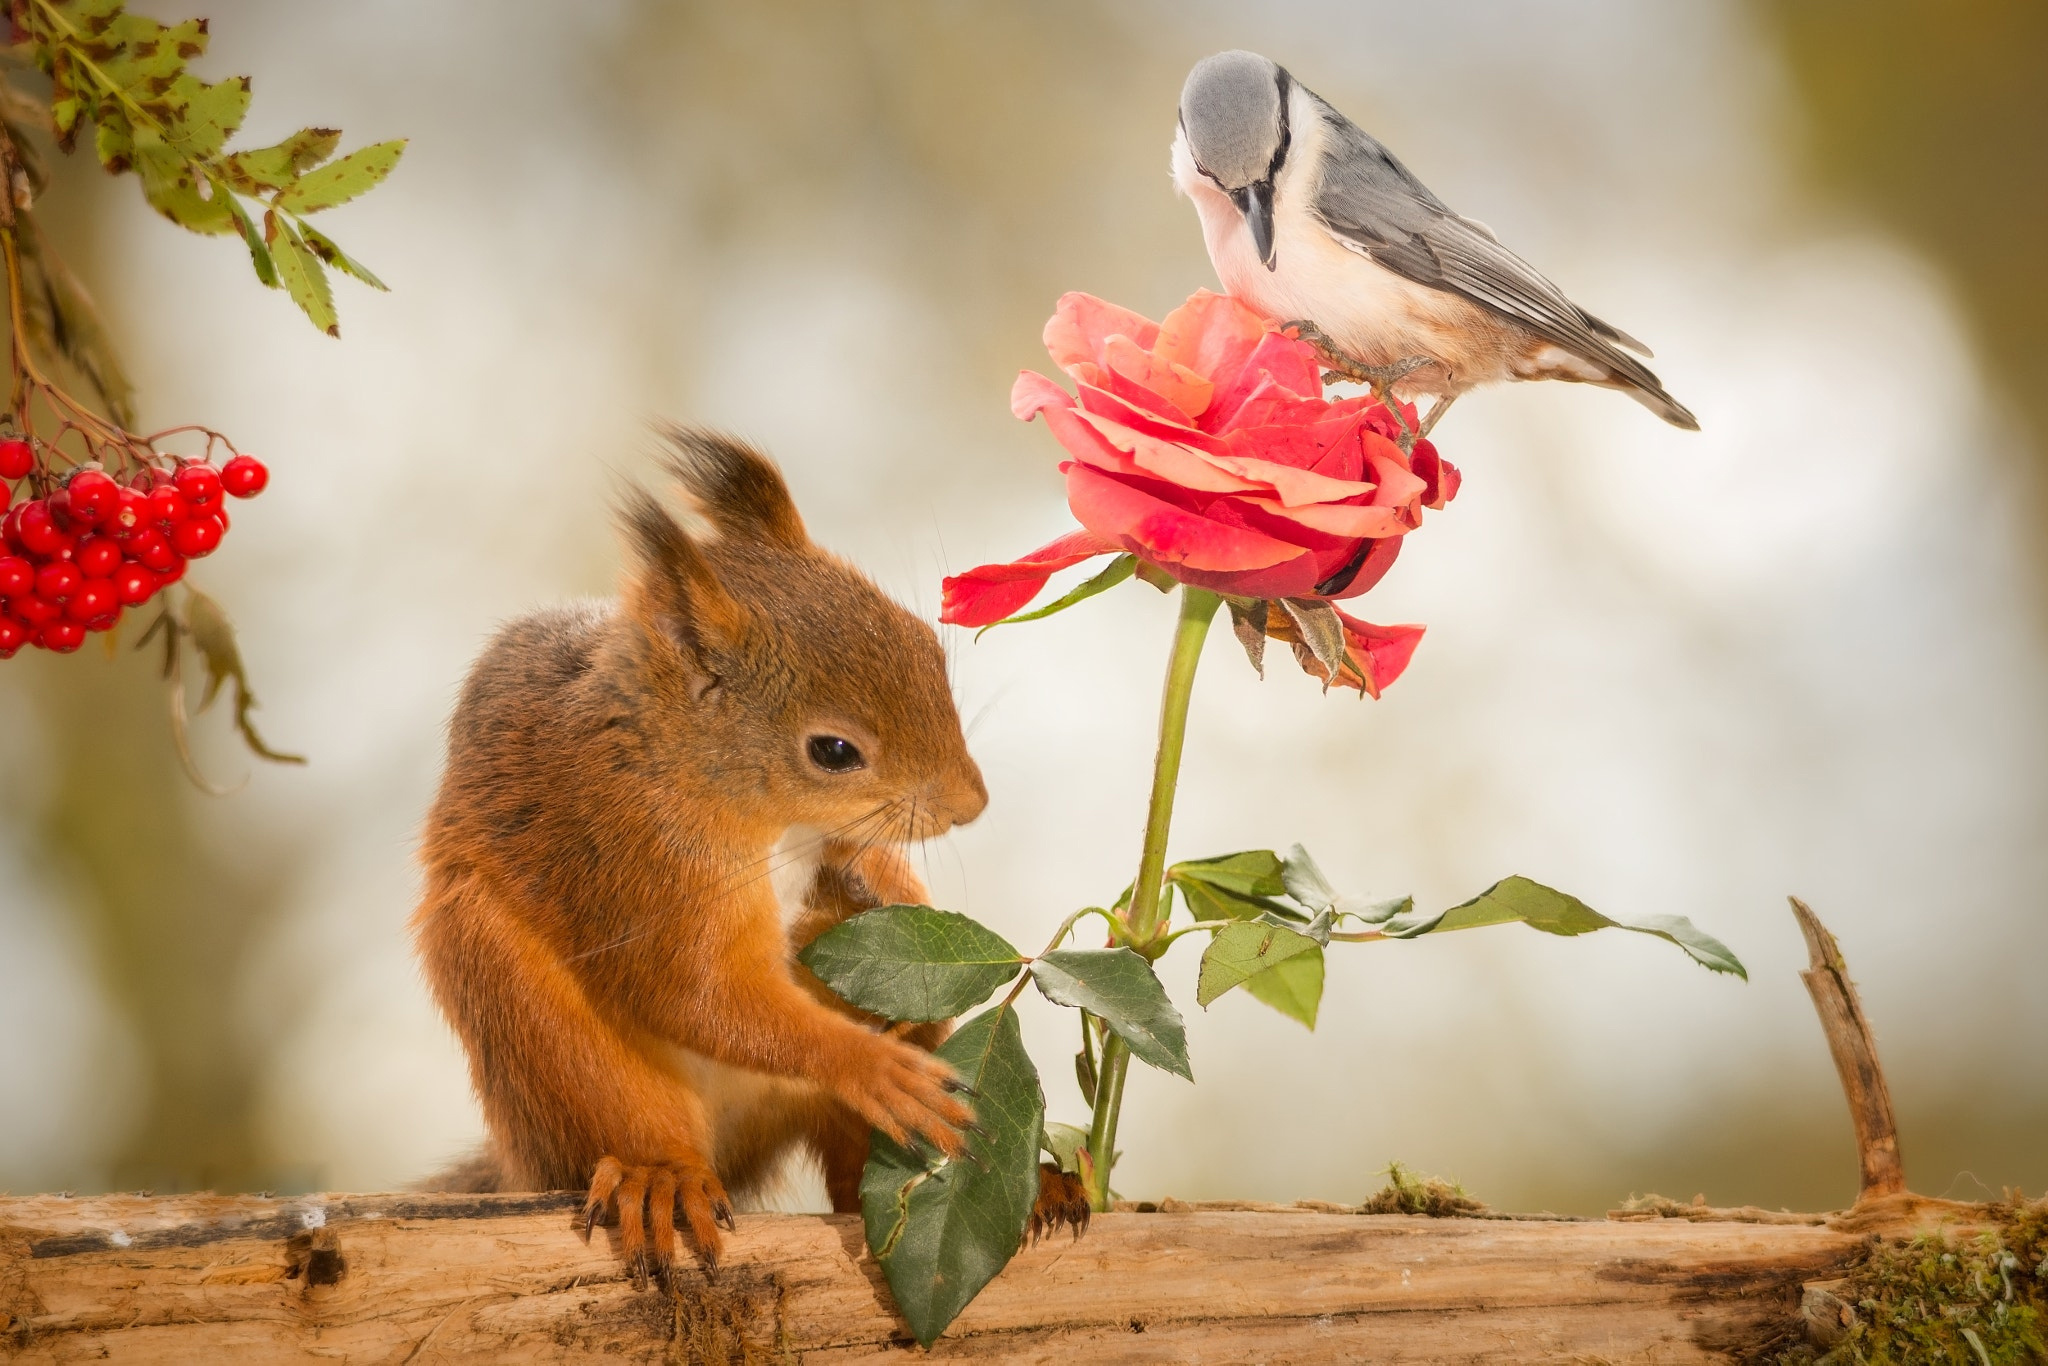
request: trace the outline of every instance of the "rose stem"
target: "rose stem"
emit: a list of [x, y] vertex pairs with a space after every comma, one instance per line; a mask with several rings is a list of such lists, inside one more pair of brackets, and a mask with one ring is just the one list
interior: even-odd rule
[[[1159, 738], [1141, 862], [1126, 916], [1133, 945], [1150, 960], [1163, 952], [1167, 943], [1158, 935], [1168, 835], [1182, 754], [1193, 682], [1209, 627], [1222, 599], [1216, 593], [1185, 584], [1162, 700]], [[1106, 1030], [1088, 1147], [1091, 1160], [1089, 1199], [1094, 1210], [1107, 1210], [1118, 1122], [1129, 1059], [1128, 1048], [1120, 1037]]]

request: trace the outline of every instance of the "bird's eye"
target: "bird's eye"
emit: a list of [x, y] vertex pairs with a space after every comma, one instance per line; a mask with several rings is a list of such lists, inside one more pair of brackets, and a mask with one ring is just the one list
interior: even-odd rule
[[841, 737], [830, 735], [815, 735], [807, 741], [807, 753], [810, 760], [817, 768], [829, 773], [846, 773], [865, 767], [865, 760], [860, 750], [851, 742]]

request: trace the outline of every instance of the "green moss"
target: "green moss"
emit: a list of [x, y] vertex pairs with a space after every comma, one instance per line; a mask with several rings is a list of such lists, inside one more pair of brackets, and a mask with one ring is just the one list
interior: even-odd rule
[[1447, 1217], [1480, 1213], [1486, 1206], [1469, 1196], [1461, 1185], [1431, 1176], [1416, 1175], [1403, 1169], [1399, 1163], [1391, 1163], [1387, 1169], [1388, 1184], [1358, 1208], [1359, 1212], [1370, 1214], [1401, 1214]]
[[2048, 1362], [2048, 1199], [2030, 1204], [2017, 1199], [1993, 1208], [1993, 1227], [1973, 1236], [1922, 1235], [1906, 1242], [1879, 1245], [1836, 1293], [1854, 1309], [1854, 1324], [1824, 1354], [1806, 1346], [1777, 1356], [1778, 1366], [2001, 1366]]

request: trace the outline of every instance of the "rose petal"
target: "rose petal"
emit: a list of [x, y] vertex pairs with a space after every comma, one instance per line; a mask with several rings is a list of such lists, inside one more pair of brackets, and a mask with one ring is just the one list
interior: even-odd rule
[[[1237, 299], [1201, 289], [1163, 319], [1152, 352], [1162, 360], [1204, 376], [1215, 383], [1232, 384], [1269, 331], [1264, 319]], [[1189, 408], [1188, 412], [1199, 415], [1202, 408]]]
[[1367, 676], [1359, 683], [1352, 683], [1347, 671], [1336, 682], [1359, 687], [1374, 698], [1405, 671], [1426, 629], [1419, 625], [1378, 626], [1353, 617], [1337, 608], [1337, 614], [1344, 627], [1353, 658], [1365, 668]]
[[1172, 504], [1079, 462], [1068, 462], [1061, 467], [1067, 476], [1070, 508], [1086, 527], [1118, 540], [1122, 545], [1186, 581], [1198, 582], [1189, 572], [1226, 578], [1287, 565], [1291, 572], [1282, 576], [1287, 582], [1313, 578], [1313, 557], [1299, 547], [1246, 528], [1229, 526]]
[[1086, 559], [1121, 549], [1117, 543], [1086, 528], [1069, 533], [1014, 562], [980, 566], [944, 580], [941, 622], [975, 628], [996, 622], [1020, 609], [1041, 591], [1052, 574]]
[[1192, 424], [1193, 418], [1208, 406], [1215, 384], [1197, 371], [1139, 346], [1127, 336], [1116, 335], [1107, 339], [1104, 349], [1104, 363], [1112, 372], [1168, 404], [1165, 416]]
[[1413, 529], [1397, 507], [1335, 503], [1320, 503], [1303, 506], [1288, 506], [1279, 499], [1248, 495], [1237, 495], [1231, 501], [1256, 507], [1308, 529], [1353, 540], [1398, 537]]
[[1313, 348], [1302, 342], [1270, 330], [1236, 373], [1228, 376], [1212, 373], [1218, 389], [1203, 417], [1204, 427], [1218, 432], [1235, 421], [1246, 400], [1263, 387], [1277, 387], [1304, 399], [1321, 399], [1322, 386]]
[[1103, 344], [1111, 335], [1123, 335], [1149, 351], [1156, 343], [1160, 327], [1145, 317], [1085, 293], [1070, 292], [1061, 296], [1043, 334], [1044, 345], [1056, 364], [1064, 368], [1081, 361], [1101, 362]]
[[1433, 510], [1441, 509], [1456, 496], [1462, 480], [1460, 472], [1450, 462], [1442, 460], [1433, 444], [1426, 440], [1420, 440], [1415, 445], [1411, 458], [1412, 471], [1424, 481], [1424, 490], [1421, 496], [1422, 505]]
[[[1074, 418], [1091, 426], [1109, 446], [1129, 455], [1131, 460], [1120, 468], [1133, 469], [1194, 491], [1231, 493], [1261, 491], [1270, 485], [1229, 472], [1204, 453], [1109, 420], [1083, 410], [1076, 410]], [[1100, 468], [1116, 470], [1120, 466], [1094, 459], [1070, 443], [1064, 443], [1078, 457]]]
[[1028, 421], [1044, 408], [1072, 408], [1075, 400], [1066, 390], [1044, 375], [1029, 370], [1021, 372], [1014, 384], [1010, 402], [1013, 415], [1020, 420]]

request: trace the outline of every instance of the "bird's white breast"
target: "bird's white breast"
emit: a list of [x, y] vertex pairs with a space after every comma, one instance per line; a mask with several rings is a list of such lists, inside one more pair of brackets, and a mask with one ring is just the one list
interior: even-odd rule
[[[1505, 377], [1505, 358], [1486, 345], [1475, 349], [1474, 315], [1483, 312], [1459, 296], [1416, 283], [1373, 262], [1366, 254], [1331, 235], [1313, 209], [1328, 140], [1321, 110], [1312, 98], [1296, 87], [1290, 97], [1291, 148], [1274, 188], [1274, 264], [1270, 270], [1261, 262], [1245, 220], [1225, 193], [1198, 170], [1183, 133], [1176, 136], [1172, 154], [1175, 184], [1195, 203], [1211, 260], [1224, 290], [1277, 322], [1310, 320], [1354, 357], [1371, 365], [1385, 365], [1411, 356], [1428, 355], [1454, 367], [1456, 388]], [[1431, 371], [1398, 388], [1404, 397], [1414, 392], [1441, 392]]]

